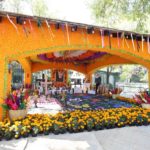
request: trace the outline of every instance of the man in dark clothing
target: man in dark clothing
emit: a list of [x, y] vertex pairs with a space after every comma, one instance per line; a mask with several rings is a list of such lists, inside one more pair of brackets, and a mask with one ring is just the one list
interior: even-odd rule
[[96, 89], [96, 93], [95, 91], [96, 95], [98, 93], [98, 89], [101, 83], [101, 78], [99, 74], [96, 74], [95, 79]]

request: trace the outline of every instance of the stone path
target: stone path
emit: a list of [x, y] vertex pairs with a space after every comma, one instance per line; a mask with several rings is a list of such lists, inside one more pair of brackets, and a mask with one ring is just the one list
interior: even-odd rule
[[51, 134], [47, 136], [45, 136], [31, 137], [23, 139], [7, 141], [1, 141], [0, 144], [0, 150], [150, 150], [150, 141], [149, 143], [150, 137], [150, 126], [143, 126], [139, 127], [128, 127], [112, 129], [103, 130], [99, 131], [85, 132], [73, 134], [68, 133], [64, 134], [57, 135]]

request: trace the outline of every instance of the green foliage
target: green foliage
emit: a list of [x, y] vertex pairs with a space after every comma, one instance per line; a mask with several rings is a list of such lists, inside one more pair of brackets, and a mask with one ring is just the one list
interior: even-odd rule
[[113, 27], [118, 28], [118, 27], [121, 23], [128, 24], [130, 23], [130, 27], [132, 27], [132, 30], [139, 32], [142, 32], [147, 33], [150, 29], [147, 27], [149, 27], [150, 19], [150, 1], [148, 0], [118, 0], [120, 1], [114, 0], [93, 0], [89, 5], [91, 9], [93, 15], [97, 22], [101, 24], [102, 25], [109, 27]]
[[1, 105], [4, 110], [9, 110], [10, 109], [8, 105], [7, 104], [3, 104]]
[[46, 3], [45, 0], [31, 0], [31, 4], [33, 15], [40, 16], [46, 16], [47, 14], [48, 8]]

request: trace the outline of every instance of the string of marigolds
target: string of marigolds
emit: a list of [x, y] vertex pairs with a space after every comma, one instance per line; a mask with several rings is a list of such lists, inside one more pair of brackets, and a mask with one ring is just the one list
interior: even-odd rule
[[37, 134], [42, 134], [47, 135], [52, 133], [56, 134], [60, 134], [68, 132], [81, 132], [86, 130], [88, 131], [95, 130], [99, 130], [113, 128], [118, 128], [126, 126], [134, 126], [149, 125], [150, 123], [150, 109], [145, 109], [138, 107], [134, 107], [136, 108], [125, 108], [111, 109], [92, 111], [82, 111], [78, 110], [70, 112], [60, 113], [59, 113], [54, 116], [53, 116], [46, 114], [35, 114], [29, 115], [24, 119], [18, 119], [11, 122], [11, 121], [7, 119], [2, 122], [0, 122], [0, 140], [4, 139], [9, 140], [13, 138], [17, 139], [23, 137], [34, 136], [32, 137], [39, 135]]

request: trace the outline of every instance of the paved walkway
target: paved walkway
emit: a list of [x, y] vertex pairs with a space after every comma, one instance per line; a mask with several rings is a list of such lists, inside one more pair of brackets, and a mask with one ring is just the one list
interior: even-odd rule
[[150, 150], [150, 126], [144, 126], [140, 127], [128, 127], [112, 129], [103, 130], [99, 131], [85, 132], [73, 134], [69, 134], [69, 133], [57, 135], [51, 134], [47, 136], [40, 136], [33, 138], [33, 137], [18, 139], [20, 140], [2, 141], [0, 143], [0, 150]]

